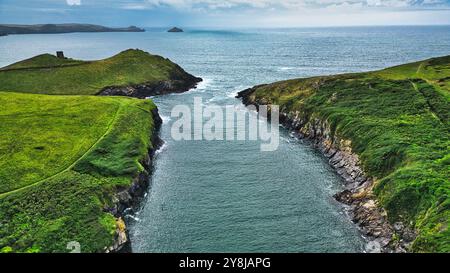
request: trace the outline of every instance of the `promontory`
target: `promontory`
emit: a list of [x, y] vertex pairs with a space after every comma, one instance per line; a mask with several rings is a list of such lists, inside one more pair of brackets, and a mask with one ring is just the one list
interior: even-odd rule
[[158, 130], [161, 122], [156, 105], [151, 100], [116, 96], [94, 96], [99, 95], [124, 95], [136, 97], [143, 97], [172, 92], [182, 92], [194, 87], [200, 79], [189, 74], [170, 60], [138, 50], [127, 50], [110, 58], [97, 61], [84, 61], [43, 54], [0, 69], [0, 183], [0, 252], [113, 252], [127, 250], [129, 246], [125, 216], [138, 205], [148, 186], [153, 154], [160, 144]]

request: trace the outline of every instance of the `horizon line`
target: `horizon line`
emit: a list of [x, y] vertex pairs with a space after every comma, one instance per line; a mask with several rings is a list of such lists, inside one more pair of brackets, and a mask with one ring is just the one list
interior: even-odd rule
[[73, 22], [55, 23], [51, 22], [41, 23], [8, 23], [0, 22], [0, 25], [37, 25], [56, 24], [54, 25], [73, 24], [98, 25], [113, 28], [121, 28], [133, 26], [150, 29], [153, 28], [166, 28], [177, 27], [191, 29], [232, 29], [285, 29], [308, 28], [334, 28], [357, 27], [410, 27], [433, 26], [450, 26], [450, 24], [369, 24], [339, 25], [320, 25], [278, 26], [230, 26], [226, 27], [222, 26], [207, 26], [171, 25], [149, 26], [139, 26], [138, 24], [120, 25], [110, 25], [98, 23], [79, 23]]

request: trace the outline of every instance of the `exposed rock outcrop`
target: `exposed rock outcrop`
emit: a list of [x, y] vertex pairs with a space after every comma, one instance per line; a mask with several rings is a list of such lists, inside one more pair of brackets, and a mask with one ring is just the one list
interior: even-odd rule
[[174, 27], [170, 29], [169, 28], [168, 32], [174, 33], [178, 33], [185, 32], [183, 30], [177, 27]]
[[[284, 126], [293, 131], [301, 138], [306, 139], [328, 159], [329, 163], [343, 179], [345, 186], [345, 190], [335, 195], [336, 200], [346, 205], [348, 214], [359, 227], [362, 233], [368, 238], [369, 242], [367, 251], [374, 252], [406, 252], [410, 243], [415, 239], [415, 233], [399, 222], [392, 226], [389, 222], [386, 213], [379, 205], [372, 192], [373, 186], [376, 178], [368, 177], [361, 166], [361, 163], [357, 154], [352, 151], [351, 144], [351, 140], [341, 138], [332, 131], [327, 121], [314, 116], [306, 117], [299, 112], [290, 112], [285, 109], [280, 109], [280, 121]], [[268, 103], [263, 99], [257, 100], [254, 94], [255, 90], [263, 85], [261, 85], [243, 91], [238, 93], [237, 98], [241, 98], [245, 105], [255, 105], [258, 109], [258, 105], [264, 105]]]
[[124, 86], [117, 86], [107, 87], [100, 91], [99, 95], [110, 96], [126, 96], [140, 98], [144, 98], [153, 96], [158, 95], [162, 95], [172, 93], [180, 93], [185, 92], [191, 89], [196, 87], [198, 83], [203, 79], [191, 76], [179, 79], [155, 82]]

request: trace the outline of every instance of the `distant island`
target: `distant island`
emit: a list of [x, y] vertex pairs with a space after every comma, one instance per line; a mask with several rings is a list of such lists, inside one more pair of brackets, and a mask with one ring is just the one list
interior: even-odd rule
[[123, 28], [112, 28], [98, 25], [86, 24], [44, 24], [28, 25], [6, 24], [0, 24], [0, 34], [4, 35], [13, 34], [58, 34], [63, 33], [86, 32], [144, 32], [145, 30], [141, 28], [134, 26]]
[[175, 27], [173, 29], [172, 27], [169, 31], [168, 29], [168, 32], [177, 33], [184, 32], [182, 29]]

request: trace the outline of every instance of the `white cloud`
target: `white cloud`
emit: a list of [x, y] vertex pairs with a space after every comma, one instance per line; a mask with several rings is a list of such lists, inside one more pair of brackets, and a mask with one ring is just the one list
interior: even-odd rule
[[81, 4], [81, 0], [66, 0], [66, 3], [71, 6], [80, 6]]
[[[128, 0], [121, 6], [125, 9], [149, 9], [166, 6], [185, 11], [190, 10], [220, 10], [240, 7], [252, 9], [264, 9], [268, 10], [273, 9], [298, 10], [328, 8], [358, 8], [363, 9], [374, 8], [397, 9], [403, 9], [408, 8], [448, 6], [448, 1], [444, 0], [219, 0], [221, 1], [213, 0]], [[74, 0], [66, 0], [69, 2], [81, 2]]]

